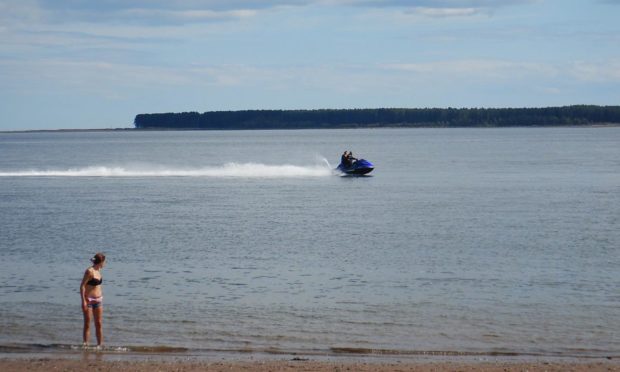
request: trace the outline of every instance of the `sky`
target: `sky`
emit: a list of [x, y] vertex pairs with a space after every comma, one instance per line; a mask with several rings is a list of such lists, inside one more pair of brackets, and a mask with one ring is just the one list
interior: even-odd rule
[[475, 107], [540, 107], [579, 104], [620, 105], [620, 0], [182, 0], [0, 0], [0, 130], [132, 128], [135, 115], [142, 113], [267, 109]]

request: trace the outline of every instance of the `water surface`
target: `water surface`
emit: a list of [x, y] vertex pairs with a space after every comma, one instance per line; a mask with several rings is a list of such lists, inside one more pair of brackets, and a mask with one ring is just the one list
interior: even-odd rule
[[[80, 279], [94, 252], [104, 251], [109, 258], [104, 274], [106, 344], [122, 348], [181, 348], [172, 350], [292, 353], [373, 353], [414, 354], [427, 352], [572, 356], [620, 355], [620, 128], [512, 128], [508, 129], [395, 129], [353, 130], [28, 133], [0, 134], [0, 345], [6, 350], [36, 345], [78, 345], [81, 341]], [[345, 148], [377, 164], [371, 177], [340, 177], [331, 172]]]

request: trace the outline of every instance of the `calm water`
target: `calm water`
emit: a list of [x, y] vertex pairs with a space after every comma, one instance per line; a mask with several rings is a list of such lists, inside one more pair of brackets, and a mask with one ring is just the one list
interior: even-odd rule
[[[345, 351], [413, 354], [429, 351], [471, 354], [511, 353], [550, 356], [620, 356], [620, 128], [518, 128], [510, 129], [409, 129], [280, 131], [24, 133], [0, 135], [0, 353], [35, 346], [66, 348], [81, 343], [80, 279], [95, 251], [104, 251], [109, 258], [104, 277], [106, 345], [146, 351], [153, 347], [180, 347], [193, 353], [250, 351], [339, 355]], [[331, 172], [345, 148], [377, 164], [372, 177], [344, 178]]]

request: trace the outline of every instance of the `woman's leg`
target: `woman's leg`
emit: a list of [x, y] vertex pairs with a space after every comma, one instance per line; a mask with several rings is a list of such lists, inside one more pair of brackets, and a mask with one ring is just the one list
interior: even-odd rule
[[87, 308], [87, 310], [82, 312], [84, 316], [83, 337], [83, 341], [84, 345], [89, 343], [90, 335], [90, 328], [91, 312], [90, 308]]
[[97, 341], [97, 345], [100, 346], [103, 344], [102, 320], [103, 316], [103, 307], [101, 304], [99, 307], [92, 309], [92, 311], [94, 316], [94, 320], [96, 332]]

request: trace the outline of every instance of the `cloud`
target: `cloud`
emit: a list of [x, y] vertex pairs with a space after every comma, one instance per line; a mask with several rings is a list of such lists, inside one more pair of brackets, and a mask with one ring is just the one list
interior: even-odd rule
[[44, 10], [38, 6], [36, 2], [32, 0], [14, 1], [4, 0], [0, 0], [0, 24], [5, 25], [9, 25], [17, 23], [33, 23], [41, 21], [44, 17]]
[[326, 3], [346, 5], [352, 5], [372, 7], [422, 7], [445, 8], [456, 8], [479, 7], [497, 7], [522, 3], [528, 3], [533, 1], [531, 0], [324, 0], [320, 2]]
[[475, 15], [480, 13], [480, 9], [474, 8], [438, 8], [416, 7], [407, 12], [409, 14], [419, 15], [429, 17], [447, 17], [466, 16], [470, 16]]
[[415, 18], [438, 18], [469, 17], [481, 15], [492, 15], [497, 9], [511, 6], [524, 5], [532, 3], [537, 0], [317, 0], [317, 3], [325, 5], [332, 5], [362, 8], [383, 12], [388, 12], [393, 15], [404, 16], [408, 19]]
[[243, 9], [219, 11], [206, 9], [198, 10], [174, 10], [152, 9], [135, 9], [120, 10], [116, 15], [117, 18], [132, 20], [140, 19], [144, 20], [157, 21], [158, 23], [173, 24], [178, 23], [180, 24], [187, 23], [232, 20], [252, 17], [256, 15], [258, 11], [251, 9]]
[[418, 63], [384, 64], [382, 69], [420, 75], [445, 76], [470, 79], [489, 79], [489, 80], [522, 78], [528, 75], [557, 76], [559, 72], [558, 68], [548, 64], [528, 62], [519, 62], [500, 60], [456, 60], [452, 61], [441, 61]]
[[464, 17], [469, 17], [484, 14], [490, 14], [496, 9], [509, 6], [528, 4], [535, 0], [429, 0], [390, 0], [386, 1], [372, 0], [352, 0], [350, 1], [342, 1], [352, 5], [362, 6], [374, 8], [398, 8], [405, 14], [409, 16], [417, 16], [431, 18]]
[[536, 0], [317, 0], [316, 3], [329, 5], [352, 6], [375, 8], [408, 8], [445, 9], [476, 9], [485, 8], [490, 9], [531, 3]]
[[24, 0], [20, 1], [0, 0], [0, 22], [11, 21], [57, 23], [85, 22], [90, 23], [125, 22], [152, 24], [179, 24], [234, 20], [255, 16], [261, 11], [284, 7], [327, 6], [377, 8], [389, 8], [430, 17], [467, 16], [496, 8], [529, 3], [535, 0], [263, 0], [124, 0], [100, 0], [96, 1], [84, 0]]
[[518, 61], [473, 59], [469, 60], [436, 61], [432, 62], [387, 64], [379, 65], [383, 70], [406, 74], [411, 78], [475, 80], [485, 80], [493, 82], [515, 80], [521, 80], [532, 78], [539, 80], [558, 79], [565, 81], [577, 81], [591, 83], [620, 83], [620, 60], [610, 61], [603, 63], [580, 61], [561, 63], [526, 62]]
[[109, 0], [90, 1], [86, 0], [41, 0], [37, 1], [29, 0], [18, 1], [0, 0], [0, 24], [29, 24], [112, 23], [173, 24], [183, 24], [242, 19], [256, 15], [259, 10], [272, 8], [294, 2], [290, 1], [223, 1], [163, 1], [129, 0], [125, 1]]
[[567, 69], [570, 76], [580, 81], [598, 83], [609, 83], [613, 82], [620, 83], [620, 60], [613, 61], [607, 61], [604, 63], [598, 63], [579, 61], [572, 62]]
[[258, 87], [262, 90], [287, 92], [293, 87], [299, 89], [340, 91], [347, 94], [354, 94], [375, 89], [388, 90], [402, 85], [406, 82], [424, 85], [461, 82], [502, 84], [517, 81], [552, 81], [556, 80], [590, 82], [620, 82], [620, 61], [610, 64], [596, 64], [581, 62], [559, 65], [531, 62], [518, 62], [499, 60], [460, 60], [419, 63], [366, 65], [358, 64], [321, 64], [302, 66], [242, 64], [209, 64], [195, 63], [182, 66], [168, 66], [107, 62], [91, 60], [46, 59], [32, 62], [14, 61], [0, 61], [0, 71], [6, 72], [5, 82], [16, 81], [12, 89], [18, 89], [18, 85], [37, 89], [39, 82], [95, 95], [107, 95], [148, 86], [152, 90], [184, 90], [191, 87], [202, 89], [221, 89], [226, 88], [245, 89]]

